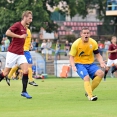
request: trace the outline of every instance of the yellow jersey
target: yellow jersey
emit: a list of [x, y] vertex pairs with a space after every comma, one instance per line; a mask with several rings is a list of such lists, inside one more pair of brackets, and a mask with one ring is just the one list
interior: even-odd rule
[[98, 45], [96, 41], [94, 39], [90, 38], [89, 37], [89, 41], [86, 43], [83, 42], [81, 38], [78, 38], [72, 45], [71, 49], [69, 54], [74, 57], [74, 62], [77, 63], [86, 64], [90, 64], [94, 62], [94, 55], [93, 51], [98, 50]]
[[24, 51], [29, 51], [30, 50], [31, 42], [31, 32], [27, 27], [27, 36], [25, 40], [24, 49]]

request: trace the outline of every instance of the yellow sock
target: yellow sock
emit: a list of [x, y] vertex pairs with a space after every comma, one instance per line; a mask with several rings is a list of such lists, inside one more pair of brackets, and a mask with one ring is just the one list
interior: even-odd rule
[[89, 81], [84, 81], [84, 86], [85, 90], [90, 98], [92, 97], [92, 91], [91, 86]]
[[28, 68], [28, 74], [29, 80], [30, 82], [34, 81], [32, 77], [32, 68]]
[[18, 75], [18, 79], [21, 80], [22, 78], [22, 76], [20, 75]]
[[13, 75], [16, 71], [18, 68], [18, 66], [14, 66], [16, 67], [13, 67], [10, 71], [8, 75], [8, 78], [11, 79]]
[[92, 91], [98, 86], [102, 79], [103, 78], [101, 78], [98, 76], [96, 76], [92, 81], [92, 86], [91, 84]]

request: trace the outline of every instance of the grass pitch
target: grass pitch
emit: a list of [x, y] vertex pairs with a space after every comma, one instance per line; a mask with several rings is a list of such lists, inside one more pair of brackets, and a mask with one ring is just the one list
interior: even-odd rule
[[88, 100], [84, 95], [84, 88], [83, 81], [79, 78], [69, 78], [65, 79], [57, 78], [48, 78], [43, 82], [40, 80], [35, 80], [35, 82], [40, 85], [37, 87], [33, 87], [35, 86], [28, 85], [28, 93], [34, 98], [30, 99], [27, 99], [23, 97], [20, 96], [21, 90], [21, 81], [19, 80], [11, 80], [11, 87], [7, 86], [6, 82], [4, 79], [0, 84], [0, 117], [117, 117], [117, 111], [116, 113], [117, 105], [117, 79], [115, 78], [107, 78], [107, 81], [102, 81], [98, 88], [94, 91], [94, 96], [95, 94], [98, 96], [98, 100], [94, 102]]

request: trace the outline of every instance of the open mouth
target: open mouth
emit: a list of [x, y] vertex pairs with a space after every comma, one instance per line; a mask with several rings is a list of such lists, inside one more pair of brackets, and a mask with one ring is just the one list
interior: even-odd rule
[[85, 37], [85, 39], [88, 39], [88, 37]]

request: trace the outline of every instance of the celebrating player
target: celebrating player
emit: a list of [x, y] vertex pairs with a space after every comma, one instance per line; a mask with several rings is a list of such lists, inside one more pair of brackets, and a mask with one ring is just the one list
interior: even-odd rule
[[[89, 100], [94, 101], [96, 101], [98, 99], [97, 96], [93, 96], [93, 93], [92, 93], [94, 89], [98, 86], [102, 79], [104, 75], [103, 71], [95, 64], [94, 63], [94, 55], [95, 55], [100, 64], [101, 67], [105, 68], [105, 62], [104, 62], [102, 57], [99, 52], [97, 43], [94, 39], [90, 38], [90, 30], [86, 27], [87, 28], [83, 28], [80, 33], [81, 37], [82, 38], [78, 38], [72, 45], [70, 53], [70, 63], [72, 67], [73, 70], [77, 72], [80, 77], [84, 80], [84, 86], [86, 93], [85, 95], [87, 96]], [[90, 84], [90, 77], [92, 80], [92, 84]]]

